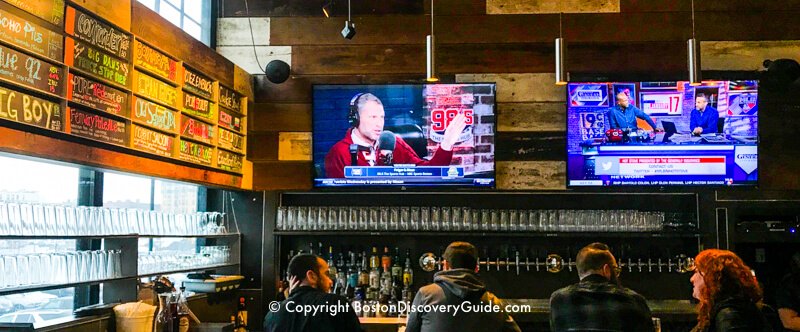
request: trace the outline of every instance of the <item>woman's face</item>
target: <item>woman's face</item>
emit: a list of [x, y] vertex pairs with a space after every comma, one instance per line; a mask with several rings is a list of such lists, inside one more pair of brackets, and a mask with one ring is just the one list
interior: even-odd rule
[[702, 275], [699, 271], [700, 270], [695, 270], [694, 274], [693, 275], [690, 280], [690, 281], [693, 285], [693, 292], [692, 296], [697, 299], [701, 300], [702, 289], [703, 290], [705, 286], [704, 279]]

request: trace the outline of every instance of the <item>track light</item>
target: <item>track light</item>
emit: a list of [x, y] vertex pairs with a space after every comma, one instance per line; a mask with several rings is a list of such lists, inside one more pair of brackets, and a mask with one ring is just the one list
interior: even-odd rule
[[351, 7], [350, 0], [348, 0], [348, 19], [349, 20], [345, 21], [345, 25], [342, 31], [341, 32], [342, 36], [347, 39], [350, 40], [355, 36], [356, 32], [354, 23], [352, 23], [351, 14]]
[[568, 82], [568, 77], [565, 64], [566, 58], [566, 52], [564, 39], [562, 37], [562, 19], [562, 15], [560, 12], [559, 17], [559, 37], [555, 39], [555, 85], [566, 85]]
[[439, 80], [435, 73], [435, 48], [434, 25], [434, 5], [433, 0], [431, 0], [431, 34], [426, 36], [426, 68], [427, 74], [426, 81], [431, 82], [438, 82]]

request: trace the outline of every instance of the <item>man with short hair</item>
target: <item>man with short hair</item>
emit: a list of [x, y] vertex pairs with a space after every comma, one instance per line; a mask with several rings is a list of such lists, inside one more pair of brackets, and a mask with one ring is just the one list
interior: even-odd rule
[[446, 249], [444, 254], [443, 270], [434, 274], [434, 283], [421, 288], [417, 293], [413, 301], [413, 307], [449, 305], [462, 306], [463, 302], [469, 308], [480, 306], [491, 305], [496, 311], [483, 310], [476, 312], [433, 311], [427, 312], [411, 311], [408, 316], [406, 332], [443, 332], [482, 331], [509, 331], [520, 332], [519, 328], [511, 316], [504, 310], [505, 304], [487, 289], [477, 275], [478, 268], [477, 251], [472, 244], [465, 242], [453, 242]]
[[695, 98], [695, 109], [693, 109], [690, 115], [690, 126], [693, 135], [698, 136], [702, 134], [712, 134], [717, 133], [717, 124], [719, 117], [718, 111], [714, 108], [708, 105], [708, 100], [706, 94], [698, 94]]
[[654, 131], [663, 131], [663, 128], [658, 128], [650, 116], [635, 106], [630, 104], [630, 98], [625, 92], [621, 92], [616, 95], [617, 105], [609, 109], [608, 117], [610, 129], [621, 129], [630, 132], [638, 130], [637, 117], [645, 121], [652, 127]]
[[593, 243], [579, 250], [576, 261], [580, 282], [555, 291], [550, 298], [550, 324], [552, 332], [573, 331], [596, 331], [639, 332], [654, 331], [651, 312], [644, 298], [635, 292], [619, 285], [618, 276], [621, 270], [617, 264], [607, 245], [600, 243]]
[[[327, 262], [318, 256], [309, 254], [300, 254], [292, 258], [288, 266], [288, 274], [293, 287], [287, 299], [280, 302], [276, 309], [270, 303], [269, 311], [264, 322], [264, 331], [271, 332], [360, 332], [361, 328], [358, 318], [346, 298], [338, 295], [329, 293], [332, 283], [329, 275]], [[306, 312], [300, 309], [311, 308], [303, 306], [316, 306], [317, 312]]]

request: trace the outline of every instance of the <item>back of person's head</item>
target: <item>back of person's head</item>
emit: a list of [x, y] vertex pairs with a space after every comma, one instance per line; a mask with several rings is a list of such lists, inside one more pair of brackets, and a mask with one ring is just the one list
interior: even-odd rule
[[457, 241], [450, 244], [446, 249], [443, 256], [444, 259], [447, 263], [449, 268], [454, 269], [460, 268], [472, 270], [476, 268], [478, 263], [477, 258], [477, 249], [471, 244], [467, 242], [461, 242]]
[[601, 271], [606, 263], [610, 266], [614, 265], [614, 259], [609, 247], [605, 244], [599, 242], [595, 242], [586, 246], [579, 251], [576, 260], [576, 265], [579, 276], [582, 277], [592, 273]]
[[311, 254], [300, 254], [293, 257], [290, 261], [288, 265], [287, 272], [289, 276], [294, 276], [297, 280], [302, 281], [306, 279], [307, 271], [312, 271], [317, 274], [321, 273], [320, 272], [320, 260], [319, 256]]
[[708, 249], [699, 253], [695, 260], [696, 271], [703, 277], [704, 286], [700, 292], [700, 303], [698, 309], [698, 326], [704, 327], [709, 324], [712, 309], [717, 301], [730, 297], [746, 298], [756, 304], [762, 300], [762, 292], [752, 273], [751, 269], [734, 253], [728, 250]]

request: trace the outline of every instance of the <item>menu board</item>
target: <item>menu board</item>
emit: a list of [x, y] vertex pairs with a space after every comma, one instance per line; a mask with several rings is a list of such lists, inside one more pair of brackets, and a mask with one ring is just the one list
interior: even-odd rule
[[100, 49], [109, 54], [126, 60], [130, 59], [131, 37], [130, 35], [75, 8], [68, 6], [66, 10], [66, 20], [65, 31], [77, 39], [88, 43]]
[[70, 37], [66, 37], [66, 52], [65, 63], [69, 66], [82, 70], [90, 74], [99, 79], [124, 86], [129, 86], [129, 81], [130, 74], [128, 64], [110, 55], [83, 42], [74, 40]]
[[183, 89], [190, 92], [203, 97], [207, 99], [213, 100], [214, 98], [213, 81], [205, 76], [201, 75], [190, 69], [184, 66], [184, 72]]
[[132, 126], [132, 146], [134, 149], [155, 154], [167, 157], [172, 157], [175, 138], [171, 136], [138, 125], [134, 123]]
[[53, 64], [5, 46], [0, 45], [0, 79], [42, 92], [63, 96], [64, 90], [64, 81], [65, 71], [62, 66]]
[[73, 108], [68, 108], [70, 115], [70, 133], [74, 135], [111, 144], [126, 146], [128, 141], [127, 123], [96, 114], [86, 112]]
[[232, 151], [236, 152], [243, 153], [244, 141], [244, 137], [219, 127], [218, 147]]
[[15, 46], [56, 61], [62, 62], [64, 49], [63, 36], [55, 31], [50, 30], [35, 23], [0, 9], [0, 40]]
[[22, 92], [13, 90], [0, 86], [0, 118], [42, 128], [58, 131], [64, 131], [64, 112], [61, 104], [32, 96]]
[[181, 139], [179, 143], [179, 159], [194, 163], [206, 165], [211, 165], [212, 163], [213, 151], [212, 147], [197, 143]]
[[215, 109], [214, 104], [207, 100], [193, 95], [185, 92], [183, 95], [183, 113], [192, 115], [199, 118], [213, 122], [215, 117]]
[[178, 62], [165, 54], [143, 43], [137, 39], [134, 44], [134, 58], [133, 62], [136, 67], [143, 69], [153, 74], [170, 81], [170, 82], [177, 83], [178, 77]]
[[163, 104], [174, 108], [178, 108], [179, 97], [177, 88], [171, 86], [158, 79], [139, 71], [134, 71], [134, 83], [133, 92]]
[[174, 133], [177, 127], [176, 118], [176, 112], [160, 105], [141, 98], [134, 97], [133, 119], [149, 126], [169, 132]]
[[29, 0], [3, 0], [6, 2], [47, 21], [55, 25], [61, 25], [64, 18], [64, 10], [65, 6], [63, 0], [37, 0], [33, 1]]
[[219, 126], [238, 132], [242, 132], [242, 116], [232, 112], [227, 111], [221, 108], [219, 110]]
[[241, 104], [241, 96], [235, 92], [225, 87], [220, 85], [219, 88], [220, 93], [219, 100], [219, 104], [222, 106], [239, 113], [242, 113]]
[[180, 132], [182, 136], [197, 140], [203, 142], [207, 143], [211, 143], [213, 138], [214, 134], [213, 128], [209, 125], [184, 115], [181, 115], [181, 128]]
[[242, 172], [243, 156], [232, 153], [222, 150], [217, 150], [217, 164], [218, 168], [234, 172], [240, 173]]
[[68, 77], [67, 92], [67, 100], [98, 110], [124, 117], [129, 117], [129, 97], [127, 92], [119, 90], [80, 75], [69, 73]]

